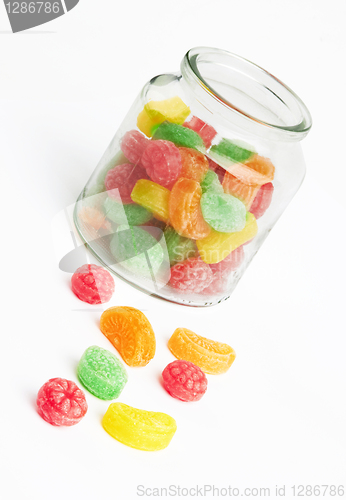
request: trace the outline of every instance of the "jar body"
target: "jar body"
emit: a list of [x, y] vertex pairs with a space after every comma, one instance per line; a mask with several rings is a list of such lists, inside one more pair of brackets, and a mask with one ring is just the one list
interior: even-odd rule
[[131, 108], [76, 203], [75, 222], [79, 234], [102, 264], [118, 276], [147, 293], [178, 303], [199, 306], [213, 305], [229, 297], [243, 273], [302, 182], [305, 174], [305, 168], [301, 147], [297, 141], [283, 140], [272, 134], [270, 128], [259, 134], [251, 126], [224, 117], [213, 104], [202, 103], [185, 77], [178, 73], [157, 76], [147, 83]]

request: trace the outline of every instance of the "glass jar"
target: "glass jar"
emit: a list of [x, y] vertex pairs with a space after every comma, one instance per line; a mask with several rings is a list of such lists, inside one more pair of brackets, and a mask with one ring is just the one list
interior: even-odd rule
[[81, 237], [103, 266], [132, 285], [148, 293], [177, 303], [199, 306], [213, 305], [228, 298], [262, 243], [302, 183], [305, 173], [305, 166], [299, 141], [306, 136], [311, 126], [311, 117], [306, 107], [296, 94], [267, 71], [234, 54], [214, 48], [200, 47], [189, 50], [181, 64], [181, 72], [156, 76], [146, 84], [127, 115], [77, 201], [74, 214], [75, 223]]

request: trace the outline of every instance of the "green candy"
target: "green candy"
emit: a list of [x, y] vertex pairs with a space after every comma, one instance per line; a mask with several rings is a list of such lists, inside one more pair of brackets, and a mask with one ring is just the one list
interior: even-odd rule
[[196, 253], [196, 247], [194, 241], [188, 238], [180, 236], [173, 228], [169, 226], [164, 231], [164, 235], [166, 243], [170, 264], [172, 266], [185, 260], [189, 258], [195, 257]]
[[254, 153], [254, 151], [249, 150], [242, 147], [228, 139], [223, 138], [220, 143], [211, 147], [210, 151], [210, 155], [218, 158], [223, 157], [230, 160], [234, 163], [241, 163], [249, 159]]
[[91, 346], [85, 351], [80, 360], [77, 367], [77, 374], [79, 379], [83, 385], [90, 393], [99, 398], [105, 400], [110, 400], [118, 398], [127, 382], [128, 378], [126, 370], [122, 363], [117, 357], [107, 350], [97, 346]]
[[107, 218], [118, 224], [126, 224], [134, 226], [145, 224], [147, 222], [153, 217], [152, 213], [143, 207], [139, 205], [135, 204], [123, 204], [114, 200], [109, 197], [107, 197], [104, 202], [103, 208], [105, 214]]
[[164, 259], [164, 251], [160, 244], [153, 236], [143, 229], [136, 226], [121, 225], [119, 226], [110, 243], [110, 249], [117, 262], [127, 269], [137, 274], [149, 277], [152, 273], [156, 274], [160, 267]]
[[184, 126], [165, 121], [157, 128], [152, 138], [154, 140], [167, 140], [172, 142], [178, 147], [182, 147], [193, 148], [201, 151], [205, 150], [204, 142], [198, 133]]
[[216, 194], [207, 192], [201, 196], [201, 208], [204, 219], [212, 228], [219, 232], [223, 232], [228, 233], [241, 231], [245, 227], [246, 217], [246, 210], [245, 206], [241, 201], [229, 194]]
[[208, 171], [202, 182], [200, 183], [202, 190], [203, 195], [206, 192], [218, 194], [223, 194], [223, 189], [218, 176], [213, 170], [208, 170]]

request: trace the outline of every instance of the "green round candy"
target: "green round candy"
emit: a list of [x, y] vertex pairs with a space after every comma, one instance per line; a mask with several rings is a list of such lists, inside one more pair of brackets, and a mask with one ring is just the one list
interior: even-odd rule
[[99, 398], [105, 400], [110, 400], [118, 398], [128, 380], [127, 373], [123, 364], [116, 356], [107, 350], [97, 346], [91, 346], [85, 351], [80, 360], [77, 367], [77, 374], [79, 379], [83, 385], [90, 393]]
[[203, 180], [200, 184], [202, 189], [203, 194], [207, 192], [218, 194], [223, 194], [223, 189], [218, 176], [213, 170], [208, 170]]
[[151, 276], [152, 273], [156, 274], [160, 267], [164, 259], [164, 251], [160, 244], [152, 235], [143, 229], [136, 226], [121, 225], [119, 226], [110, 243], [110, 249], [117, 262], [127, 269], [135, 273], [144, 276]]
[[145, 224], [147, 222], [153, 217], [151, 212], [139, 205], [135, 204], [123, 204], [117, 201], [107, 197], [103, 204], [104, 211], [108, 219], [118, 224], [126, 224], [134, 226]]
[[196, 247], [194, 241], [188, 238], [180, 236], [172, 227], [168, 226], [164, 231], [164, 235], [166, 243], [170, 264], [172, 266], [189, 258], [195, 257], [196, 253]]
[[207, 192], [201, 196], [201, 208], [204, 219], [212, 228], [219, 232], [236, 232], [240, 231], [245, 227], [246, 217], [246, 209], [244, 204], [240, 200], [229, 194], [216, 194]]
[[152, 138], [154, 140], [167, 140], [172, 142], [178, 147], [183, 147], [192, 148], [204, 151], [205, 149], [204, 143], [202, 139], [198, 133], [184, 126], [169, 122], [165, 121], [157, 128]]

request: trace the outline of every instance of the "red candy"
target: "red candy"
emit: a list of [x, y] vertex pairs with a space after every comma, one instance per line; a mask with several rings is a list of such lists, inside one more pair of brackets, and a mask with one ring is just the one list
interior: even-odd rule
[[88, 407], [84, 394], [74, 382], [60, 378], [52, 378], [42, 386], [38, 393], [36, 402], [39, 415], [46, 421], [52, 425], [57, 426], [71, 426], [76, 424], [83, 418], [87, 411]]
[[136, 166], [130, 163], [125, 163], [127, 164], [118, 165], [108, 171], [105, 180], [105, 186], [108, 192], [108, 196], [113, 199], [120, 201], [125, 204], [133, 203], [130, 195], [136, 183], [140, 179], [148, 179], [145, 170], [138, 165]]
[[211, 126], [207, 124], [197, 117], [193, 116], [190, 121], [183, 124], [184, 126], [193, 130], [199, 134], [205, 144], [206, 148], [209, 148], [213, 139], [217, 133], [215, 129]]
[[111, 298], [113, 294], [115, 286], [113, 278], [109, 272], [101, 267], [93, 264], [85, 264], [76, 270], [71, 279], [72, 290], [79, 299], [90, 304], [98, 304], [108, 302]]
[[208, 381], [203, 371], [197, 366], [191, 362], [183, 360], [177, 360], [169, 364], [168, 364], [162, 373], [163, 381], [163, 385], [167, 392], [174, 398], [187, 402], [200, 400], [207, 390]]
[[274, 187], [272, 183], [266, 183], [261, 187], [256, 196], [249, 210], [257, 219], [263, 216], [266, 210], [267, 210], [271, 203]]
[[142, 155], [147, 146], [149, 141], [144, 135], [139, 132], [135, 130], [130, 131], [126, 132], [121, 141], [121, 149], [124, 154], [129, 161], [135, 165], [139, 163]]
[[189, 259], [174, 265], [171, 269], [170, 285], [181, 292], [187, 292], [200, 293], [212, 283], [213, 279], [213, 273], [209, 265], [198, 259]]
[[206, 158], [208, 159], [209, 167], [212, 170], [218, 175], [219, 180], [222, 185], [224, 177], [225, 173], [225, 169], [223, 168], [211, 159], [210, 158]]
[[153, 141], [150, 141], [143, 154], [141, 160], [141, 165], [145, 168], [148, 175], [150, 176], [151, 180], [165, 187], [170, 188], [177, 179], [180, 173], [182, 166], [181, 156], [179, 150], [172, 142], [164, 140], [157, 140]]
[[228, 282], [227, 278], [231, 272], [236, 270], [240, 266], [243, 261], [244, 257], [244, 250], [242, 245], [229, 254], [225, 259], [216, 264], [208, 264], [213, 273], [213, 280], [211, 284], [201, 292], [205, 295], [213, 295], [220, 294], [226, 291]]

